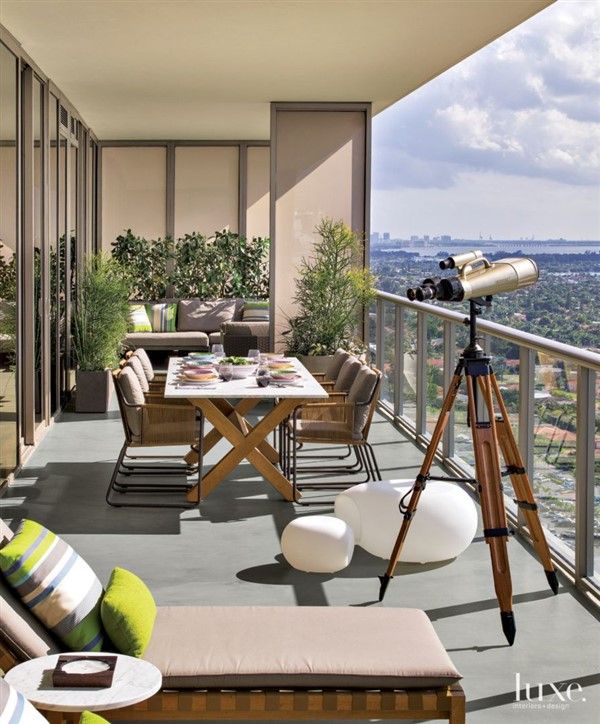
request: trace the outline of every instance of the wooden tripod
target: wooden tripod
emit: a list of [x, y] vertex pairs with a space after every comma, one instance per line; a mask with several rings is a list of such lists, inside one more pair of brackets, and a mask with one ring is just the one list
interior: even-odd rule
[[[382, 601], [399, 558], [421, 495], [430, 479], [470, 482], [463, 478], [435, 477], [429, 473], [465, 374], [468, 402], [468, 421], [473, 441], [476, 475], [483, 521], [483, 534], [490, 551], [495, 591], [499, 604], [503, 631], [510, 645], [514, 642], [516, 629], [512, 605], [512, 587], [507, 547], [509, 533], [505, 508], [499, 454], [500, 449], [513, 486], [515, 501], [525, 518], [534, 547], [544, 568], [549, 585], [556, 595], [558, 588], [558, 582], [538, 513], [532, 487], [512, 430], [505, 405], [495, 376], [491, 367], [491, 357], [486, 356], [476, 340], [476, 318], [481, 306], [489, 306], [492, 298], [470, 300], [470, 318], [464, 321], [470, 325], [470, 342], [461, 355], [425, 455], [424, 461], [411, 491], [408, 504], [399, 503], [404, 518], [385, 574], [379, 577], [381, 583], [379, 600]], [[483, 410], [478, 409], [477, 398], [478, 391], [481, 396]]]

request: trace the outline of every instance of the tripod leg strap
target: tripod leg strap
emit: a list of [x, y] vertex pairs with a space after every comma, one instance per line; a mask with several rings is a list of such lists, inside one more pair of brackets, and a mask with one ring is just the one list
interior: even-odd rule
[[536, 503], [529, 503], [531, 502], [521, 500], [513, 499], [513, 500], [517, 505], [520, 508], [525, 510], [536, 511], [538, 510], [538, 507]]
[[489, 528], [483, 530], [483, 534], [485, 538], [504, 537], [508, 537], [510, 534], [508, 528]]

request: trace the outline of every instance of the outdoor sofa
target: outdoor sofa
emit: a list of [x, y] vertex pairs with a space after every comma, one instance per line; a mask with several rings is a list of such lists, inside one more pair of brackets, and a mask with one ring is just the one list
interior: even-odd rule
[[[152, 638], [143, 658], [155, 664], [163, 675], [163, 689], [145, 702], [105, 713], [109, 721], [174, 721], [210, 719], [410, 719], [447, 719], [453, 724], [465, 723], [465, 701], [458, 674], [425, 613], [416, 609], [345, 607], [285, 607], [167, 606], [158, 608]], [[21, 661], [62, 651], [58, 642], [0, 580], [2, 615], [0, 629], [0, 666], [5, 672]], [[5, 540], [13, 536], [9, 528], [1, 522], [1, 537]]]
[[[244, 355], [252, 348], [269, 351], [270, 345], [268, 313], [265, 321], [256, 321], [254, 311], [248, 308], [252, 303], [242, 299], [216, 299], [212, 300], [171, 298], [152, 301], [135, 301], [131, 303], [132, 308], [144, 306], [148, 312], [149, 320], [154, 329], [160, 329], [160, 309], [169, 305], [173, 311], [174, 320], [166, 326], [172, 327], [171, 331], [129, 331], [123, 343], [127, 349], [134, 350], [141, 347], [149, 351], [199, 351], [208, 350], [214, 344], [223, 344], [227, 355], [239, 354]], [[158, 311], [153, 316], [153, 309]]]

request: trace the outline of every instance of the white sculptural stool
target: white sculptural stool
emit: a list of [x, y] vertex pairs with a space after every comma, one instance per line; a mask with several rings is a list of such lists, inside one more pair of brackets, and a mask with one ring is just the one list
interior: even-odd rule
[[288, 563], [296, 569], [307, 572], [332, 573], [347, 567], [352, 559], [355, 543], [352, 528], [343, 520], [332, 516], [320, 515], [300, 517], [290, 522], [284, 530], [281, 539], [281, 550]]
[[[451, 482], [429, 481], [421, 496], [417, 510], [414, 516], [399, 561], [423, 563], [452, 559], [462, 553], [471, 542], [477, 530], [478, 518], [475, 503], [466, 491]], [[353, 530], [355, 542], [371, 554], [385, 559], [389, 558], [404, 518], [399, 510], [399, 501], [412, 486], [415, 480], [376, 481], [357, 485], [339, 494], [335, 501], [335, 515], [347, 523]]]

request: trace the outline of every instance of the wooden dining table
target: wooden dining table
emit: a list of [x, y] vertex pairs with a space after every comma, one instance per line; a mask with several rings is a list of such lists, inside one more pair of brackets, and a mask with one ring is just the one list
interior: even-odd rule
[[[279, 452], [268, 442], [268, 436], [301, 405], [311, 401], [327, 399], [328, 394], [297, 358], [289, 358], [289, 362], [295, 367], [298, 377], [292, 384], [273, 383], [265, 387], [258, 386], [256, 376], [226, 381], [219, 380], [205, 385], [182, 382], [180, 378], [182, 358], [172, 357], [169, 362], [164, 394], [165, 398], [187, 399], [212, 424], [212, 429], [204, 436], [201, 444], [200, 457], [204, 457], [220, 440], [225, 439], [231, 444], [231, 448], [187, 493], [188, 501], [195, 502], [206, 497], [244, 460], [248, 461], [265, 480], [269, 483], [288, 501], [294, 500], [292, 484], [279, 468]], [[272, 405], [256, 424], [251, 423], [247, 416], [260, 402], [269, 401]], [[186, 456], [186, 463], [191, 464], [198, 462], [198, 452], [192, 449]]]

